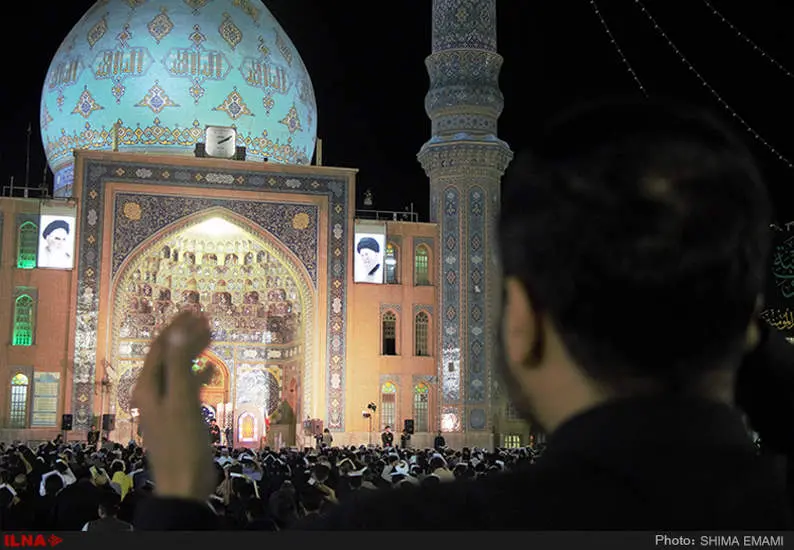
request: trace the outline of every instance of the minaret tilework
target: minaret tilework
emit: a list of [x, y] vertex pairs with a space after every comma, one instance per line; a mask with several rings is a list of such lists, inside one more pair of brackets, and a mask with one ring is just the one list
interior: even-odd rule
[[436, 282], [440, 293], [437, 325], [440, 348], [438, 363], [441, 429], [452, 432], [464, 432], [469, 443], [485, 441], [492, 425], [491, 394], [493, 370], [497, 357], [496, 327], [500, 297], [498, 265], [495, 260], [495, 224], [499, 203], [501, 177], [513, 156], [508, 145], [497, 138], [497, 121], [503, 109], [503, 97], [497, 82], [503, 60], [496, 50], [496, 0], [434, 0], [432, 19], [432, 54], [425, 60], [431, 84], [425, 102], [426, 110], [432, 122], [432, 137], [422, 148], [418, 157], [430, 180], [431, 220], [439, 224], [439, 243], [435, 250]]

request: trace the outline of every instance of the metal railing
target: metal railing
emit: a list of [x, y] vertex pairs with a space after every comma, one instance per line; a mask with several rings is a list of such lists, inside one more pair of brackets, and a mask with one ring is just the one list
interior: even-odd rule
[[382, 221], [419, 222], [419, 216], [418, 212], [409, 210], [403, 211], [366, 210], [365, 210], [356, 210], [355, 215], [357, 219], [362, 219]]
[[36, 187], [19, 187], [8, 185], [2, 187], [2, 193], [0, 196], [4, 198], [30, 198], [39, 199], [50, 198], [48, 189]]

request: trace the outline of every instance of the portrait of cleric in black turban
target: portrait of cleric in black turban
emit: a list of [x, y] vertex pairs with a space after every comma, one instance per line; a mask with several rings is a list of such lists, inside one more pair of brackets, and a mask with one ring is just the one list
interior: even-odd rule
[[355, 282], [383, 283], [383, 254], [384, 246], [382, 241], [385, 240], [384, 235], [357, 235], [355, 273]]
[[44, 268], [69, 269], [73, 268], [73, 245], [74, 241], [73, 228], [73, 218], [42, 216], [42, 228], [38, 256], [38, 266]]

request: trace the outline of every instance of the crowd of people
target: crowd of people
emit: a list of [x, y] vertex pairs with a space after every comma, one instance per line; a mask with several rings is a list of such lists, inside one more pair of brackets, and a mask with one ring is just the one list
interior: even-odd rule
[[[260, 451], [213, 446], [216, 488], [205, 503], [220, 529], [273, 531], [298, 528], [362, 492], [429, 486], [455, 481], [474, 480], [531, 465], [543, 448], [498, 449], [494, 453], [483, 449], [413, 449], [390, 447], [334, 447], [321, 442], [317, 448], [269, 450]], [[0, 445], [0, 529], [30, 531], [127, 531], [135, 529], [136, 506], [152, 495], [156, 486], [148, 467], [144, 450], [131, 442], [127, 447], [117, 444], [98, 446], [85, 443], [66, 444], [59, 440], [32, 447], [22, 444]]]
[[131, 530], [136, 504], [151, 494], [153, 486], [147, 472], [144, 450], [134, 445], [126, 447], [105, 442], [101, 446], [82, 444], [65, 444], [60, 437], [56, 441], [43, 443], [33, 447], [20, 443], [8, 445], [0, 442], [0, 530], [80, 531]]

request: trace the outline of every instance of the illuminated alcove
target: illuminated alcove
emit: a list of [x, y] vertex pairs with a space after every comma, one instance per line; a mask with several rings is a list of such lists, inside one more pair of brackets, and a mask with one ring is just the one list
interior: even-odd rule
[[[224, 209], [217, 208], [195, 214], [162, 230], [138, 247], [122, 265], [113, 281], [111, 361], [118, 375], [118, 383], [111, 405], [122, 425], [131, 414], [130, 396], [152, 338], [180, 311], [192, 310], [209, 316], [213, 338], [211, 347], [199, 360], [197, 368], [214, 368], [212, 380], [202, 391], [202, 402], [217, 415], [219, 424], [235, 429], [245, 414], [247, 429], [253, 418], [255, 432], [261, 435], [266, 416], [273, 424], [292, 424], [309, 405], [304, 394], [311, 376], [311, 366], [317, 364], [312, 355], [311, 335], [314, 324], [313, 295], [305, 269], [275, 237], [246, 220]], [[253, 444], [252, 438], [246, 438], [245, 444]]]

